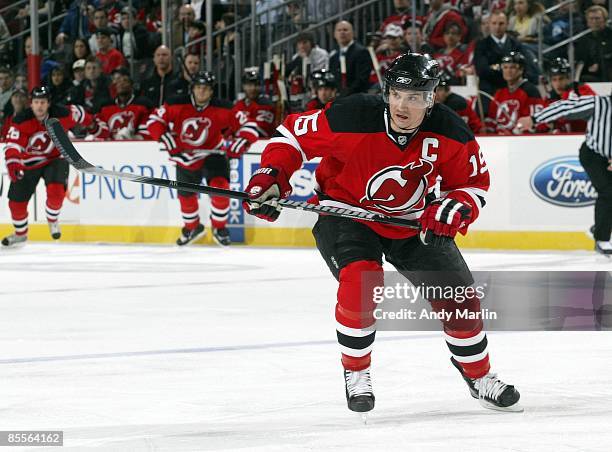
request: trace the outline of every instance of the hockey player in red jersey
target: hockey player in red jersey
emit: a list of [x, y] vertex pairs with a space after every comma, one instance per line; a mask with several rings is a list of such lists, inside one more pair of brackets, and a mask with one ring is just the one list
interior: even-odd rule
[[[153, 140], [159, 141], [162, 146], [170, 155], [170, 160], [177, 164], [177, 181], [199, 184], [204, 177], [210, 186], [229, 190], [229, 171], [228, 158], [239, 158], [259, 138], [255, 123], [251, 122], [240, 124], [230, 103], [213, 98], [215, 78], [211, 72], [203, 71], [193, 75], [190, 95], [173, 99], [153, 111], [147, 124], [147, 128]], [[196, 194], [179, 190], [178, 195], [184, 225], [181, 236], [177, 240], [177, 245], [181, 246], [190, 244], [205, 234], [205, 227], [200, 223], [198, 198]], [[225, 197], [211, 196], [211, 219], [213, 240], [224, 247], [231, 244], [229, 232], [226, 227], [229, 211], [229, 199]], [[223, 134], [228, 130], [234, 134], [232, 143], [227, 144]]]
[[465, 122], [473, 133], [484, 133], [484, 127], [482, 122], [468, 101], [464, 97], [452, 92], [448, 82], [449, 78], [447, 77], [441, 77], [440, 82], [436, 90], [435, 102], [442, 103], [458, 114]]
[[51, 105], [48, 87], [35, 87], [31, 93], [31, 107], [22, 112], [15, 117], [6, 137], [5, 160], [10, 181], [8, 196], [10, 210], [15, 232], [2, 240], [3, 247], [13, 247], [24, 244], [27, 240], [28, 228], [28, 204], [40, 179], [44, 179], [46, 187], [46, 215], [51, 236], [55, 241], [61, 237], [61, 233], [58, 220], [65, 195], [68, 179], [69, 165], [61, 156], [47, 132], [43, 122], [50, 117], [57, 118], [66, 130], [73, 128], [77, 124], [92, 128], [92, 132], [96, 132], [97, 125], [92, 116], [80, 106], [74, 105], [63, 106]]
[[327, 103], [332, 101], [336, 98], [338, 85], [335, 75], [331, 72], [325, 69], [313, 72], [312, 77], [312, 85], [316, 95], [314, 99], [310, 100], [306, 105], [306, 111], [324, 108]]
[[[444, 105], [434, 103], [434, 92], [439, 80], [439, 66], [430, 57], [419, 54], [405, 54], [397, 58], [385, 74], [382, 98], [360, 94], [337, 100], [322, 110], [288, 116], [264, 150], [260, 169], [255, 172], [246, 189], [250, 199], [243, 204], [249, 213], [273, 222], [281, 212], [277, 200], [291, 195], [290, 177], [306, 161], [316, 157], [323, 157], [316, 171], [316, 188], [320, 205], [366, 210], [419, 221], [421, 232], [392, 225], [320, 215], [313, 231], [318, 249], [339, 284], [336, 308], [337, 337], [340, 344], [348, 407], [354, 411], [365, 412], [373, 409], [375, 403], [370, 374], [371, 352], [375, 336], [374, 301], [360, 294], [371, 294], [373, 286], [383, 286], [383, 257], [416, 286], [422, 284], [434, 286], [452, 284], [435, 271], [450, 272], [460, 286], [472, 284], [473, 278], [459, 250], [452, 239], [458, 232], [465, 233], [484, 205], [489, 182], [489, 173], [474, 136], [462, 120]], [[445, 339], [452, 355], [451, 362], [458, 369], [468, 386], [471, 394], [489, 408], [508, 411], [520, 411], [518, 392], [491, 373], [486, 337], [481, 320], [460, 321], [455, 318], [443, 322]], [[456, 299], [429, 299], [435, 311], [442, 305], [457, 306]], [[470, 297], [469, 310], [480, 311], [479, 298]], [[436, 196], [436, 182], [439, 178], [440, 195]]]
[[[559, 56], [551, 62], [548, 70], [550, 83], [553, 89], [549, 92], [549, 98], [548, 103], [549, 105], [559, 100], [574, 99], [582, 96], [597, 95], [588, 84], [579, 84], [573, 87], [570, 79], [571, 67], [568, 60]], [[554, 130], [564, 132], [585, 133], [588, 121], [582, 120], [573, 120], [561, 119], [556, 121], [553, 126]]]
[[133, 87], [133, 81], [128, 73], [121, 73], [117, 78], [115, 83], [117, 95], [113, 101], [101, 106], [96, 116], [100, 125], [100, 134], [94, 138], [121, 140], [141, 140], [148, 137], [146, 126], [153, 104], [146, 97], [135, 97]]
[[545, 100], [541, 98], [537, 88], [523, 77], [525, 62], [524, 56], [518, 52], [511, 52], [502, 58], [501, 64], [502, 74], [507, 86], [496, 91], [494, 98], [489, 107], [488, 116], [485, 121], [487, 129], [491, 132], [501, 134], [511, 134], [515, 129], [518, 117], [530, 116], [545, 106]]
[[237, 116], [240, 123], [252, 122], [256, 123], [258, 132], [261, 138], [268, 138], [273, 134], [275, 123], [275, 106], [267, 96], [261, 94], [259, 71], [257, 67], [251, 67], [245, 69], [242, 79], [243, 89], [245, 94], [245, 98], [237, 102], [234, 106], [234, 112]]

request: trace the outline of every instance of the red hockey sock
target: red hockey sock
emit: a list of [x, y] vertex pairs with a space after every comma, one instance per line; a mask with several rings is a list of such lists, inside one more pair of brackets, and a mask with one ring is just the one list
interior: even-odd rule
[[[211, 196], [211, 223], [213, 228], [225, 228], [228, 218], [230, 206], [230, 201], [228, 197]], [[213, 178], [209, 181], [209, 186], [224, 189], [229, 189], [229, 181], [223, 177], [218, 176]]]
[[[487, 337], [483, 329], [483, 324], [481, 319], [459, 318], [452, 316], [449, 320], [443, 322], [446, 343], [453, 357], [461, 366], [465, 374], [471, 378], [481, 378], [489, 372], [490, 368]], [[436, 311], [443, 309], [449, 309], [453, 310], [458, 309], [462, 310], [466, 309], [471, 312], [476, 313], [480, 313], [480, 301], [476, 295], [460, 303], [454, 303], [451, 301], [432, 301], [432, 309]]]
[[47, 197], [46, 206], [46, 216], [48, 222], [57, 222], [65, 196], [65, 188], [63, 184], [57, 183], [51, 183], [46, 186]]
[[[336, 315], [338, 340], [342, 354], [342, 364], [345, 369], [352, 370], [363, 370], [371, 365], [371, 352], [375, 337], [373, 310], [375, 305], [371, 297], [362, 300], [362, 293], [372, 294], [372, 286], [383, 286], [383, 271], [379, 263], [374, 261], [359, 261], [348, 264], [340, 272], [340, 283], [337, 295]], [[368, 272], [365, 278], [364, 272]]]
[[178, 195], [178, 197], [180, 204], [182, 217], [186, 228], [189, 230], [193, 230], [200, 224], [199, 209], [198, 199], [196, 195], [190, 195], [186, 196]]
[[15, 230], [16, 235], [22, 236], [28, 234], [28, 210], [27, 212], [28, 201], [21, 202], [13, 201], [9, 200], [9, 209], [11, 213], [12, 220]]

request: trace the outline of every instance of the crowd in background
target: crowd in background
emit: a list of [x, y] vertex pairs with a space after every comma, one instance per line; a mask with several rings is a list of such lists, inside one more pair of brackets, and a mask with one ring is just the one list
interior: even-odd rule
[[[570, 8], [573, 8], [573, 34], [588, 28], [592, 31], [575, 42], [575, 61], [580, 64], [580, 81], [585, 82], [612, 82], [612, 32], [605, 0], [585, 0], [566, 5], [547, 15], [543, 11], [563, 0], [496, 0], [485, 5], [478, 1], [432, 0], [418, 9], [426, 14], [412, 14], [410, 0], [393, 0], [394, 13], [379, 19], [380, 27], [357, 34], [349, 20], [334, 23], [332, 48], [321, 48], [302, 13], [305, 3], [312, 2], [311, 8], [323, 7], [322, 3], [309, 0], [290, 0], [284, 7], [285, 18], [271, 17], [288, 34], [298, 32], [294, 55], [286, 55], [285, 80], [290, 100], [284, 112], [301, 110], [317, 93], [310, 88], [311, 73], [325, 68], [332, 74], [338, 96], [380, 90], [380, 78], [396, 56], [407, 51], [428, 53], [438, 60], [443, 74], [443, 88], [465, 84], [472, 76], [482, 94], [476, 99], [467, 99], [468, 107], [480, 116], [481, 122], [473, 127], [475, 132], [496, 131], [486, 127], [486, 117], [493, 125], [502, 103], [496, 96], [502, 90], [523, 87], [529, 97], [539, 95], [522, 83], [542, 86], [542, 77], [549, 75], [549, 63], [567, 59], [567, 45], [548, 53], [546, 61], [538, 62], [538, 35], [541, 26], [544, 46], [551, 46], [570, 37]], [[53, 102], [78, 104], [95, 113], [105, 104], [117, 100], [117, 80], [128, 78], [129, 88], [122, 87], [124, 100], [142, 95], [154, 108], [172, 96], [186, 94], [191, 75], [204, 66], [201, 37], [205, 35], [205, 4], [202, 0], [181, 5], [177, 10], [169, 46], [162, 46], [160, 3], [155, 0], [133, 0], [131, 10], [125, 1], [103, 0], [43, 1], [39, 2], [40, 21], [66, 13], [62, 20], [40, 28], [43, 56], [40, 77], [51, 92]], [[0, 16], [0, 113], [5, 121], [28, 104], [26, 56], [32, 52], [31, 36], [5, 42], [11, 35], [28, 29], [29, 10], [27, 6]], [[215, 30], [223, 30], [251, 12], [249, 2], [217, 2], [212, 10]], [[212, 52], [232, 52], [233, 31], [217, 35]], [[257, 10], [281, 4], [280, 0], [257, 0]], [[511, 78], [502, 67], [504, 58], [505, 62], [519, 67]], [[234, 77], [227, 73], [219, 83], [233, 83]], [[274, 86], [265, 93], [273, 97], [279, 94]], [[54, 36], [46, 46], [43, 36]], [[564, 71], [568, 79], [573, 67]], [[182, 50], [180, 59], [176, 58], [179, 46]], [[540, 91], [539, 96], [544, 100], [548, 95]], [[508, 59], [510, 54], [524, 57]], [[0, 1], [1, 9], [9, 2]], [[262, 87], [264, 70], [260, 70]], [[346, 72], [341, 70], [346, 61]]]

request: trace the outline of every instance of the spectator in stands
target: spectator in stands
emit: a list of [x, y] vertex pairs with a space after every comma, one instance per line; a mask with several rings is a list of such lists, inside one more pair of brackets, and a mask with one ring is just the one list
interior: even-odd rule
[[476, 113], [468, 101], [468, 100], [458, 94], [451, 92], [450, 78], [444, 75], [440, 80], [440, 82], [436, 90], [435, 98], [435, 102], [445, 105], [457, 113], [462, 118], [472, 131], [474, 133], [483, 133], [486, 131], [482, 121]]
[[315, 42], [315, 38], [313, 34], [309, 32], [301, 32], [296, 39], [296, 52], [286, 67], [286, 76], [292, 75], [299, 75], [306, 79], [307, 74], [302, 74], [303, 62], [304, 58], [308, 58], [308, 62], [311, 73], [323, 69], [329, 68], [329, 55], [327, 51], [318, 46]]
[[72, 82], [74, 86], [79, 85], [85, 78], [85, 71], [86, 59], [79, 59], [73, 63], [72, 68], [72, 73], [73, 77]]
[[0, 141], [3, 141], [8, 131], [12, 125], [12, 119], [28, 107], [28, 95], [26, 91], [22, 89], [18, 89], [13, 92], [10, 98], [9, 102], [7, 102], [4, 108], [0, 113], [0, 116], [4, 119], [0, 131]]
[[302, 30], [308, 25], [303, 6], [302, 0], [291, 0], [286, 3], [282, 15], [278, 18], [278, 22], [274, 32], [279, 36], [284, 36], [296, 33]]
[[[104, 29], [109, 28], [108, 18], [107, 11], [103, 8], [97, 8], [93, 13], [93, 22], [94, 30]], [[97, 41], [97, 37], [96, 33], [93, 33], [87, 42], [88, 42], [91, 53], [96, 54], [99, 50]], [[112, 43], [113, 47], [117, 47], [117, 39], [115, 33], [112, 33], [111, 38]]]
[[441, 71], [445, 73], [448, 77], [447, 84], [454, 85], [463, 84], [463, 80], [467, 74], [474, 74], [474, 68], [469, 64], [467, 46], [460, 43], [461, 35], [461, 29], [459, 25], [454, 22], [448, 22], [444, 31], [444, 37], [445, 47], [431, 55], [439, 62]]
[[68, 77], [65, 76], [65, 71], [63, 66], [58, 66], [53, 68], [48, 76], [42, 83], [49, 88], [50, 94], [50, 102], [54, 104], [57, 103], [64, 104], [68, 93], [72, 86], [73, 86]]
[[422, 27], [422, 22], [418, 20], [413, 24], [410, 19], [403, 24], [404, 32], [404, 46], [407, 51], [425, 54], [433, 54], [434, 50], [423, 40]]
[[14, 85], [14, 76], [11, 70], [2, 66], [0, 69], [0, 110], [1, 112], [9, 101], [11, 96], [15, 90]]
[[185, 45], [189, 40], [188, 31], [190, 26], [195, 20], [195, 12], [193, 8], [190, 4], [184, 4], [180, 6], [178, 13], [178, 17], [173, 24], [172, 45], [174, 49]]
[[[0, 46], [0, 64], [4, 65], [10, 63], [10, 54], [9, 56], [10, 48], [9, 50], [10, 44], [6, 43], [1, 45]], [[0, 41], [6, 40], [10, 38], [10, 31], [1, 14], [0, 16]]]
[[[511, 52], [523, 52], [523, 47], [520, 42], [507, 34], [507, 17], [503, 11], [496, 11], [490, 15], [489, 22], [489, 27], [491, 34], [487, 37], [477, 42], [474, 54], [474, 62], [477, 73], [479, 77], [479, 89], [487, 93], [492, 94], [497, 90], [506, 86], [506, 82], [503, 77], [500, 64], [503, 57]], [[533, 64], [527, 58], [526, 76], [532, 83], [537, 84], [538, 82], [537, 70], [532, 68]], [[486, 102], [483, 102], [485, 110], [487, 109]]]
[[[376, 56], [380, 69], [380, 75], [383, 76], [389, 66], [395, 58], [404, 53], [403, 42], [403, 30], [401, 26], [391, 23], [390, 23], [385, 30], [383, 36], [383, 40], [376, 50]], [[370, 75], [370, 84], [380, 86], [375, 70], [373, 69]]]
[[72, 104], [77, 104], [85, 107], [90, 111], [96, 111], [99, 106], [110, 99], [110, 82], [109, 77], [102, 73], [100, 62], [95, 57], [91, 56], [86, 60], [85, 69], [85, 78], [82, 83], [71, 88], [65, 103]]
[[[564, 4], [558, 9], [552, 13], [550, 22], [543, 28], [543, 42], [548, 45], [553, 45], [570, 37], [570, 12], [572, 12], [573, 24], [573, 31], [575, 34], [585, 29], [585, 24], [582, 15], [578, 14], [578, 5], [576, 1], [575, 3]], [[562, 47], [548, 54], [552, 58], [566, 56], [567, 51], [567, 47]], [[565, 3], [564, 0], [556, 0], [557, 4]]]
[[385, 18], [379, 28], [380, 32], [383, 33], [387, 28], [389, 24], [393, 24], [397, 25], [401, 27], [410, 13], [410, 7], [411, 3], [410, 0], [393, 0], [394, 10], [391, 15]]
[[71, 55], [68, 59], [68, 63], [67, 67], [71, 69], [74, 63], [78, 60], [85, 60], [91, 55], [91, 51], [87, 40], [80, 38], [74, 40], [72, 47], [72, 51]]
[[509, 31], [515, 33], [515, 37], [522, 43], [528, 45], [532, 45], [537, 52], [538, 33], [540, 21], [546, 23], [551, 22], [543, 13], [544, 9], [543, 5], [535, 0], [511, 0], [508, 6], [508, 15], [509, 19], [508, 26]]
[[450, 22], [454, 22], [458, 24], [461, 30], [461, 42], [465, 42], [468, 33], [468, 29], [464, 20], [459, 10], [454, 7], [449, 3], [444, 3], [444, 0], [430, 0], [430, 6], [429, 11], [426, 17], [426, 21], [423, 29], [423, 33], [428, 43], [435, 49], [443, 48], [445, 46], [443, 36], [446, 25]]
[[204, 47], [203, 40], [195, 43], [192, 42], [199, 40], [204, 36], [205, 32], [205, 26], [204, 22], [200, 21], [195, 21], [190, 24], [188, 31], [188, 40], [185, 46], [187, 53], [194, 53], [200, 55]]
[[[489, 108], [486, 123], [487, 129], [492, 132], [500, 134], [512, 134], [516, 127], [518, 118], [532, 115], [545, 106], [545, 100], [541, 97], [537, 88], [524, 77], [524, 72], [526, 64], [526, 58], [519, 52], [510, 52], [501, 59], [502, 73], [506, 86], [497, 90]], [[538, 130], [542, 132], [546, 130], [545, 126]]]
[[170, 49], [167, 46], [161, 45], [154, 52], [153, 60], [155, 67], [154, 71], [151, 77], [143, 81], [141, 85], [142, 95], [148, 98], [156, 107], [161, 105], [168, 100], [169, 93], [168, 86], [176, 77], [173, 71], [172, 61]]
[[577, 59], [585, 64], [581, 76], [581, 80], [587, 82], [605, 82], [612, 81], [612, 29], [605, 24], [608, 18], [608, 13], [606, 9], [599, 5], [595, 5], [586, 10], [587, 27], [593, 32], [579, 39], [576, 45], [576, 51]]
[[[149, 49], [149, 33], [144, 25], [135, 15], [133, 9], [131, 12], [129, 7], [124, 7], [121, 11], [119, 29], [117, 43], [117, 47], [128, 61], [133, 56], [136, 61], [150, 56]], [[129, 29], [130, 19], [132, 22], [132, 30], [131, 34]]]
[[60, 26], [58, 34], [55, 39], [56, 45], [61, 46], [65, 43], [66, 40], [72, 40], [78, 38], [86, 38], [90, 36], [89, 27], [89, 17], [90, 13], [94, 8], [94, 0], [73, 0]]
[[96, 54], [96, 58], [100, 61], [103, 73], [109, 75], [117, 68], [126, 66], [127, 62], [123, 54], [112, 46], [112, 42], [111, 37], [113, 33], [109, 28], [104, 28], [96, 30], [96, 37], [99, 51]]
[[[372, 62], [368, 50], [360, 44], [354, 41], [353, 25], [347, 21], [341, 21], [336, 23], [334, 31], [334, 37], [338, 46], [330, 55], [329, 68], [339, 82], [340, 88], [340, 96], [345, 96], [356, 93], [362, 92], [366, 92], [369, 86], [369, 78], [372, 67]], [[346, 73], [342, 73], [342, 60], [345, 60]]]
[[168, 97], [183, 96], [189, 94], [189, 89], [192, 77], [194, 75], [200, 70], [200, 65], [201, 63], [199, 54], [187, 54], [184, 58], [180, 75], [175, 78], [168, 86]]

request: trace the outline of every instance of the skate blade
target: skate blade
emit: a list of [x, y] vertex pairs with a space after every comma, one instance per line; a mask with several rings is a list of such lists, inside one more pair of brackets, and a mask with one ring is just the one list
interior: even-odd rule
[[24, 247], [26, 245], [27, 241], [23, 241], [25, 242], [20, 242], [16, 244], [10, 245], [0, 245], [0, 249], [8, 251], [20, 249]]
[[484, 407], [488, 409], [497, 411], [506, 412], [523, 412], [524, 408], [518, 402], [508, 407], [500, 407], [493, 404], [489, 402], [483, 400], [479, 400], [480, 404]]
[[369, 412], [364, 412], [360, 413], [356, 413], [359, 419], [363, 425], [368, 425], [370, 417], [369, 414]]
[[189, 246], [193, 244], [199, 240], [206, 235], [207, 231], [205, 228], [201, 233], [197, 234], [194, 239], [193, 239], [187, 243], [179, 245], [178, 243], [177, 246], [182, 247]]

